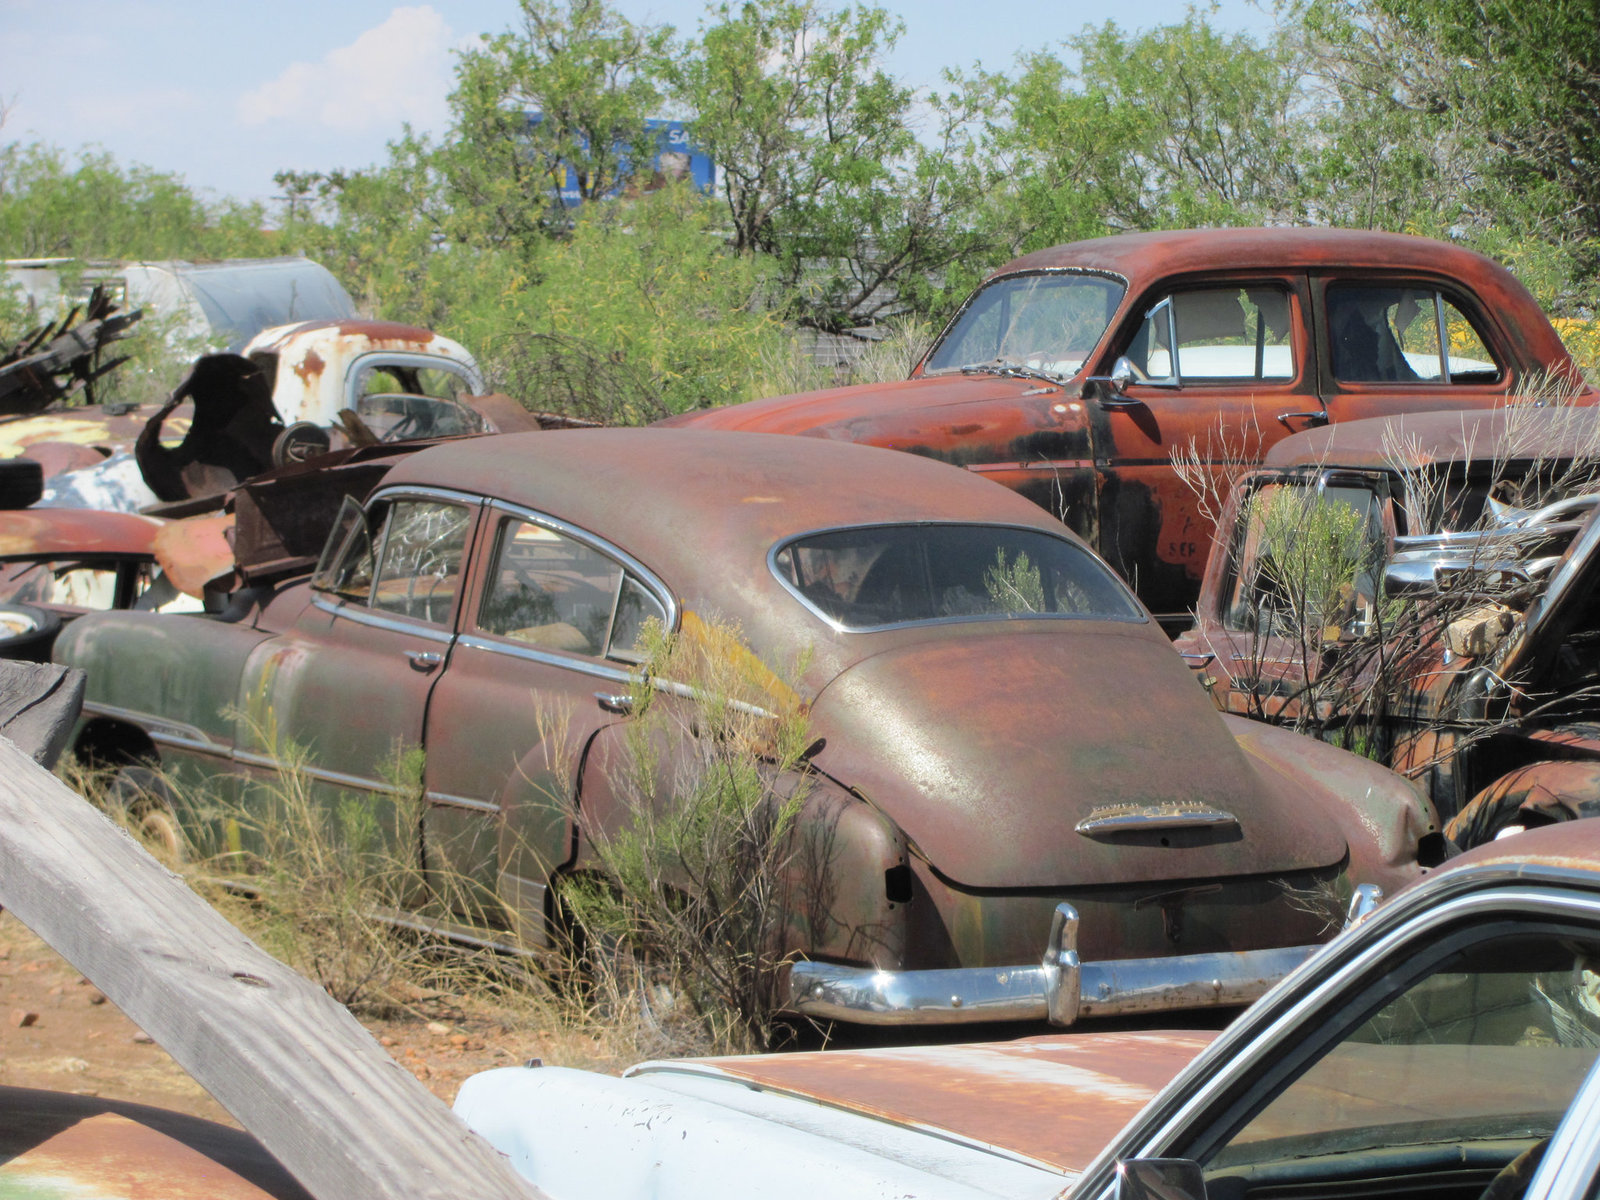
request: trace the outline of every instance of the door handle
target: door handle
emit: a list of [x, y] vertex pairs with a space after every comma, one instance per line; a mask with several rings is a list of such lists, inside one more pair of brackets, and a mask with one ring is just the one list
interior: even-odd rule
[[622, 715], [629, 715], [633, 712], [634, 700], [630, 694], [616, 694], [597, 692], [594, 695], [601, 708], [605, 711]]
[[1328, 413], [1324, 410], [1303, 412], [1289, 412], [1276, 414], [1276, 420], [1292, 432], [1297, 432], [1291, 422], [1298, 419], [1305, 420], [1307, 429], [1319, 427], [1329, 424], [1330, 420]]
[[425, 673], [433, 672], [443, 661], [443, 655], [439, 653], [430, 651], [406, 651], [405, 653], [413, 670]]

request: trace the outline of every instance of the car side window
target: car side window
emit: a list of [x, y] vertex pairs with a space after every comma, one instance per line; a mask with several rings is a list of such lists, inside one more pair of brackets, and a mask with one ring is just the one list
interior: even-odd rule
[[377, 506], [365, 514], [355, 503], [347, 501], [312, 583], [317, 589], [330, 591], [349, 602], [437, 624], [449, 624], [460, 582], [472, 511], [466, 506], [439, 501], [403, 499]]
[[1390, 1184], [1407, 1173], [1453, 1172], [1464, 1187], [1480, 1189], [1503, 1163], [1550, 1137], [1595, 1062], [1600, 1038], [1600, 947], [1589, 936], [1549, 925], [1491, 937], [1464, 933], [1430, 965], [1405, 965], [1347, 1008], [1342, 1028], [1263, 1105], [1260, 1101], [1205, 1158], [1209, 1196], [1232, 1200], [1294, 1179], [1385, 1177]]
[[380, 610], [437, 624], [449, 624], [460, 582], [472, 513], [465, 506], [435, 501], [399, 500], [390, 506], [383, 528], [371, 606]]
[[531, 521], [508, 518], [501, 525], [495, 562], [478, 620], [481, 630], [539, 647], [589, 655], [629, 659], [647, 618], [667, 619], [661, 603], [616, 560], [588, 544]]
[[1251, 492], [1240, 512], [1231, 573], [1225, 588], [1223, 624], [1226, 629], [1269, 637], [1309, 638], [1315, 643], [1363, 634], [1373, 621], [1380, 596], [1379, 566], [1386, 547], [1383, 500], [1370, 489], [1354, 483], [1269, 483]]
[[1438, 289], [1424, 286], [1335, 284], [1327, 288], [1328, 328], [1333, 375], [1342, 382], [1479, 384], [1496, 382], [1502, 370], [1481, 334], [1462, 310]]
[[1201, 381], [1244, 382], [1293, 379], [1297, 373], [1290, 327], [1291, 304], [1288, 290], [1274, 285], [1216, 287], [1174, 292], [1149, 309], [1126, 355], [1147, 382], [1172, 384]]

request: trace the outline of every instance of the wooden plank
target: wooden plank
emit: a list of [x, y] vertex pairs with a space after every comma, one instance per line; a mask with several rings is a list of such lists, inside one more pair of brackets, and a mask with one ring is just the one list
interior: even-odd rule
[[52, 766], [63, 749], [80, 712], [85, 689], [85, 673], [77, 668], [12, 660], [0, 660], [0, 734], [10, 739], [37, 762], [46, 767]]
[[321, 989], [263, 952], [107, 818], [5, 739], [0, 737], [0, 903], [58, 951], [160, 1044], [320, 1200], [528, 1199], [540, 1194], [382, 1049], [352, 1016]]

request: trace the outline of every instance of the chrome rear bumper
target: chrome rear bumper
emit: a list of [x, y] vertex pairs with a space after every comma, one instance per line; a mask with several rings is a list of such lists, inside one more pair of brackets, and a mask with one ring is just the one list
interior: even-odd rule
[[1057, 1025], [1070, 1025], [1083, 1017], [1243, 1005], [1252, 1002], [1319, 948], [1300, 946], [1238, 952], [1082, 963], [1076, 949], [1079, 916], [1070, 904], [1057, 904], [1044, 961], [1034, 966], [887, 971], [802, 961], [791, 966], [784, 1010], [821, 1019], [885, 1025], [943, 1024], [994, 1021], [1048, 1020]]

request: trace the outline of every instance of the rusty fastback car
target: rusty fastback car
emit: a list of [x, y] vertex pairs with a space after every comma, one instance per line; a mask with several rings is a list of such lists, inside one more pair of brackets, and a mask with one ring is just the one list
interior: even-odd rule
[[1508, 394], [1554, 383], [1588, 404], [1594, 401], [1558, 335], [1525, 288], [1493, 261], [1455, 246], [1402, 235], [1323, 229], [1231, 229], [1129, 234], [1041, 250], [1003, 266], [968, 299], [908, 380], [785, 396], [671, 418], [666, 424], [798, 434], [874, 444], [939, 458], [1004, 484], [1059, 515], [1107, 559], [1166, 624], [1185, 625], [1209, 549], [1211, 523], [1169, 462], [1173, 452], [1191, 449], [1212, 468], [1257, 460], [1275, 440], [1315, 425], [1398, 413], [1499, 405]]
[[[1235, 1003], [1253, 996], [1329, 934], [1358, 884], [1390, 890], [1416, 877], [1441, 845], [1431, 808], [1398, 776], [1326, 745], [1214, 712], [1145, 610], [1097, 557], [1035, 505], [945, 465], [865, 447], [708, 431], [594, 430], [499, 436], [438, 445], [402, 459], [332, 538], [313, 579], [241, 591], [221, 617], [119, 613], [81, 617], [57, 643], [57, 658], [90, 674], [79, 752], [103, 761], [147, 759], [226, 789], [278, 769], [281, 738], [311, 749], [311, 775], [327, 793], [388, 790], [381, 773], [399, 741], [426, 750], [420, 853], [431, 878], [462, 877], [501, 897], [501, 919], [535, 944], [548, 936], [562, 880], [595, 864], [577, 813], [606, 813], [629, 734], [630, 692], [648, 685], [673, 704], [680, 681], [638, 678], [636, 641], [646, 622], [733, 621], [766, 663], [807, 662], [794, 687], [809, 710], [811, 789], [802, 818], [827, 824], [831, 894], [795, 928], [787, 1008], [847, 1020], [891, 1022], [1055, 1018]], [[570, 713], [559, 739], [539, 715]]]
[[[1600, 814], [1600, 708], [1595, 687], [1600, 680], [1600, 580], [1600, 411], [1515, 406], [1494, 412], [1434, 413], [1347, 423], [1285, 439], [1236, 484], [1225, 508], [1192, 628], [1177, 643], [1221, 709], [1279, 723], [1303, 722], [1306, 705], [1319, 705], [1314, 724], [1329, 730], [1361, 724], [1373, 755], [1423, 782], [1459, 844], [1474, 845], [1509, 828]], [[1312, 507], [1346, 515], [1353, 538], [1345, 551], [1348, 580], [1329, 604], [1286, 577], [1285, 563], [1301, 562], [1285, 546]]]
[[868, 1197], [1034, 1200], [1282, 1200], [1292, 1197], [1482, 1200], [1587, 1200], [1600, 1182], [1600, 1000], [1600, 822], [1582, 821], [1561, 830], [1536, 830], [1468, 853], [1339, 937], [1194, 1057], [1208, 1036], [1191, 1032], [1085, 1032], [1001, 1043], [653, 1062], [620, 1079], [556, 1067], [504, 1068], [468, 1079], [455, 1108], [552, 1200], [715, 1200], [748, 1193], [752, 1178], [770, 1200], [864, 1200]]

